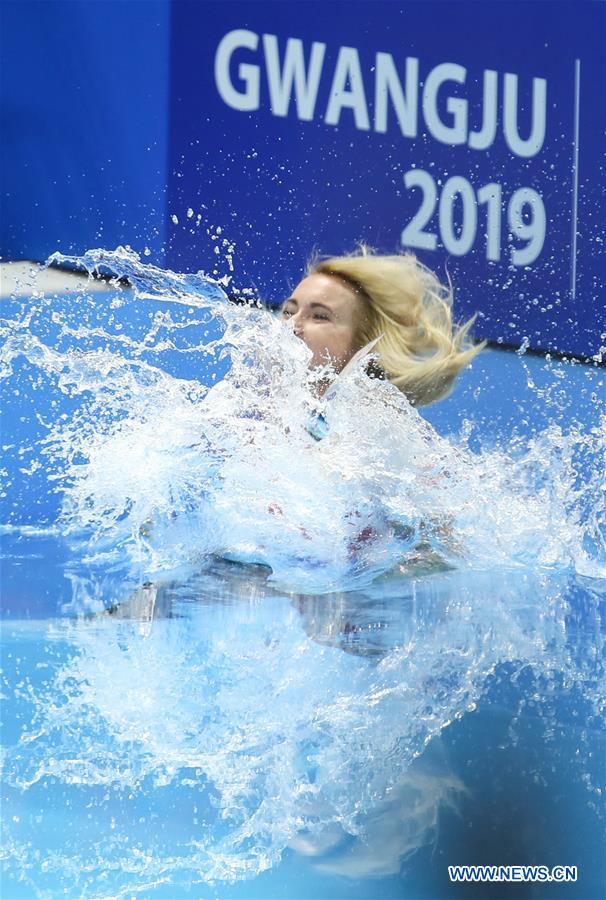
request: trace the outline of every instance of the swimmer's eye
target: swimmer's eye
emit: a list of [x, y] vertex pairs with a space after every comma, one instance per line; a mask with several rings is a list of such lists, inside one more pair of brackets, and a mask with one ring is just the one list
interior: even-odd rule
[[[315, 320], [326, 321], [330, 321], [330, 316], [326, 313], [318, 311], [314, 311], [310, 317]], [[295, 314], [296, 310], [291, 309], [283, 307], [280, 312], [281, 317], [287, 319], [291, 317]]]

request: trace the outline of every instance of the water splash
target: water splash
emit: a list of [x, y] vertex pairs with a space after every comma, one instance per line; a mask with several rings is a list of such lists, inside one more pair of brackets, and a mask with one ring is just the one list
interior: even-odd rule
[[[453, 438], [440, 437], [394, 388], [353, 369], [319, 403], [308, 371], [309, 353], [288, 328], [266, 311], [226, 303], [227, 283], [158, 270], [124, 249], [59, 260], [129, 279], [130, 289], [109, 282], [107, 294], [38, 297], [24, 305], [15, 300], [2, 324], [1, 372], [16, 411], [14, 437], [6, 436], [6, 482], [16, 499], [4, 527], [24, 539], [59, 531], [70, 544], [71, 622], [10, 626], [6, 692], [17, 696], [4, 759], [9, 808], [3, 845], [8, 868], [38, 896], [56, 896], [57, 886], [82, 896], [113, 897], [251, 878], [279, 864], [285, 853], [297, 851], [324, 873], [366, 879], [398, 872], [403, 859], [435, 836], [441, 809], [461, 803], [466, 788], [436, 744], [494, 691], [510, 703], [513, 739], [529, 705], [543, 718], [550, 765], [574, 715], [580, 724], [578, 775], [597, 802], [600, 788], [591, 728], [603, 720], [599, 665], [603, 651], [604, 502], [598, 478], [604, 446], [603, 417], [588, 426], [553, 424], [529, 438], [516, 433], [498, 446], [478, 447], [470, 428]], [[538, 402], [562, 406], [556, 383], [552, 392], [528, 384]], [[312, 432], [321, 412], [328, 427], [319, 442]], [[72, 822], [56, 818], [61, 808], [72, 810]]]
[[[133, 289], [92, 304], [84, 291], [70, 303], [48, 297], [7, 323], [1, 362], [10, 386], [15, 361], [26, 361], [53, 400], [37, 413], [47, 431], [30, 449], [30, 471], [47, 472], [61, 496], [60, 527], [74, 538], [74, 557], [119, 571], [118, 587], [108, 589], [112, 602], [122, 581], [157, 578], [214, 555], [269, 565], [277, 582], [298, 590], [327, 591], [368, 581], [425, 546], [454, 566], [556, 566], [603, 574], [604, 499], [593, 478], [606, 442], [603, 416], [594, 429], [549, 427], [531, 440], [514, 439], [506, 446], [474, 454], [465, 443], [443, 440], [391, 384], [367, 378], [361, 365], [337, 381], [321, 403], [317, 400], [307, 367], [310, 353], [286, 325], [264, 310], [228, 304], [222, 285], [202, 275], [180, 275], [142, 263], [131, 250], [93, 250], [78, 258], [55, 255], [52, 260], [127, 279]], [[329, 429], [323, 441], [314, 440], [311, 424], [320, 412]]]

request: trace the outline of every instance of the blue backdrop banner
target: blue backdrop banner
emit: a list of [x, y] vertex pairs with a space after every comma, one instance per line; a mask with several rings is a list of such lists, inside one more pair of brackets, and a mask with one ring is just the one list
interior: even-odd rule
[[4, 259], [44, 260], [55, 251], [78, 253], [92, 247], [128, 244], [159, 259], [164, 252], [165, 202], [167, 168], [170, 26], [170, 0], [4, 0], [0, 5], [1, 78], [0, 83], [0, 163], [1, 191], [0, 256]]
[[237, 279], [252, 282], [271, 303], [284, 299], [312, 250], [331, 254], [351, 250], [359, 240], [388, 252], [412, 249], [444, 279], [451, 275], [459, 317], [479, 311], [476, 332], [495, 341], [592, 356], [603, 343], [604, 227], [606, 216], [604, 182], [606, 5], [599, 3], [535, 2], [516, 3], [262, 2], [201, 3], [180, 1], [172, 6], [169, 208], [169, 262], [176, 267], [208, 266], [209, 253], [217, 260], [210, 270], [222, 274], [234, 264]]
[[253, 287], [266, 300], [277, 304], [299, 279], [310, 253], [345, 253], [362, 241], [384, 252], [412, 250], [444, 280], [452, 277], [458, 319], [479, 312], [475, 334], [500, 342], [593, 357], [604, 344], [606, 186], [604, 182], [606, 131], [606, 3], [571, 0], [521, 0], [517, 2], [412, 2], [317, 0], [296, 3], [265, 0], [148, 0], [27, 0], [2, 3], [2, 259], [43, 259], [55, 250], [78, 253], [93, 246], [128, 244], [159, 265], [233, 276], [235, 285]]

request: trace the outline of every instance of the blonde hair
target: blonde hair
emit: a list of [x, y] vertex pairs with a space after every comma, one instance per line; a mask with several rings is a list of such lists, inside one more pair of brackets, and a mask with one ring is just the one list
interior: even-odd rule
[[340, 257], [313, 258], [308, 265], [308, 274], [323, 274], [339, 278], [351, 286], [358, 294], [364, 306], [364, 312], [359, 323], [358, 339], [360, 347], [380, 337], [372, 353], [378, 353], [378, 363], [388, 379], [402, 391], [415, 406], [428, 405], [448, 395], [459, 372], [478, 354], [485, 344], [472, 345], [468, 334], [475, 317], [458, 327], [453, 325], [452, 314], [453, 288], [441, 285], [436, 276], [411, 253], [399, 255], [378, 255], [362, 244], [358, 252]]

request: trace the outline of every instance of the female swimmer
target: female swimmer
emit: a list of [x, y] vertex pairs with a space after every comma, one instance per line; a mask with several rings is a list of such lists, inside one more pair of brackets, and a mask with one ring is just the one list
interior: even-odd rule
[[[452, 324], [452, 291], [442, 286], [434, 275], [412, 255], [376, 255], [363, 245], [356, 254], [311, 261], [306, 275], [281, 307], [280, 316], [311, 351], [310, 369], [317, 375], [311, 387], [318, 398], [330, 399], [329, 387], [337, 376], [364, 356], [373, 352], [365, 371], [369, 376], [388, 380], [402, 391], [412, 405], [416, 407], [433, 403], [450, 393], [457, 375], [480, 351], [484, 345], [471, 345], [468, 335], [473, 319], [458, 327]], [[306, 429], [318, 441], [327, 434], [328, 426], [321, 408], [315, 408]], [[375, 537], [375, 529], [367, 525], [350, 544], [350, 556], [355, 556], [361, 546]], [[443, 522], [436, 530], [442, 537], [453, 538], [448, 524]], [[268, 509], [272, 514], [283, 515], [279, 505], [273, 502]]]
[[[312, 261], [306, 275], [281, 306], [280, 317], [310, 349], [311, 386], [318, 402], [307, 427], [312, 437], [320, 441], [329, 430], [323, 412], [332, 395], [329, 389], [337, 377], [362, 357], [371, 354], [365, 370], [370, 377], [388, 380], [401, 390], [412, 406], [418, 407], [432, 403], [446, 396], [451, 390], [458, 374], [480, 351], [483, 345], [472, 345], [468, 337], [473, 319], [458, 327], [452, 324], [452, 290], [442, 286], [434, 275], [412, 255], [378, 255], [363, 246], [354, 254]], [[367, 523], [350, 541], [347, 551], [352, 558], [378, 535], [376, 528]], [[432, 525], [433, 532], [453, 543], [448, 521]], [[280, 518], [285, 514], [279, 503], [274, 501], [267, 506], [267, 513]], [[409, 536], [410, 527], [389, 521], [391, 531]], [[309, 538], [304, 525], [298, 528], [303, 538]], [[144, 599], [151, 595], [148, 585]]]
[[484, 345], [471, 345], [468, 335], [473, 319], [458, 327], [452, 325], [452, 291], [442, 286], [433, 273], [422, 265], [413, 254], [397, 255], [376, 255], [363, 245], [358, 253], [312, 261], [305, 276], [282, 306], [280, 316], [289, 323], [312, 352], [310, 367], [321, 374], [315, 389], [320, 396], [325, 393], [333, 375], [341, 373], [358, 352], [372, 352], [378, 360], [367, 365], [367, 373], [373, 377], [386, 378], [400, 389], [414, 406], [428, 405], [444, 397], [451, 391], [457, 375], [480, 351]]

